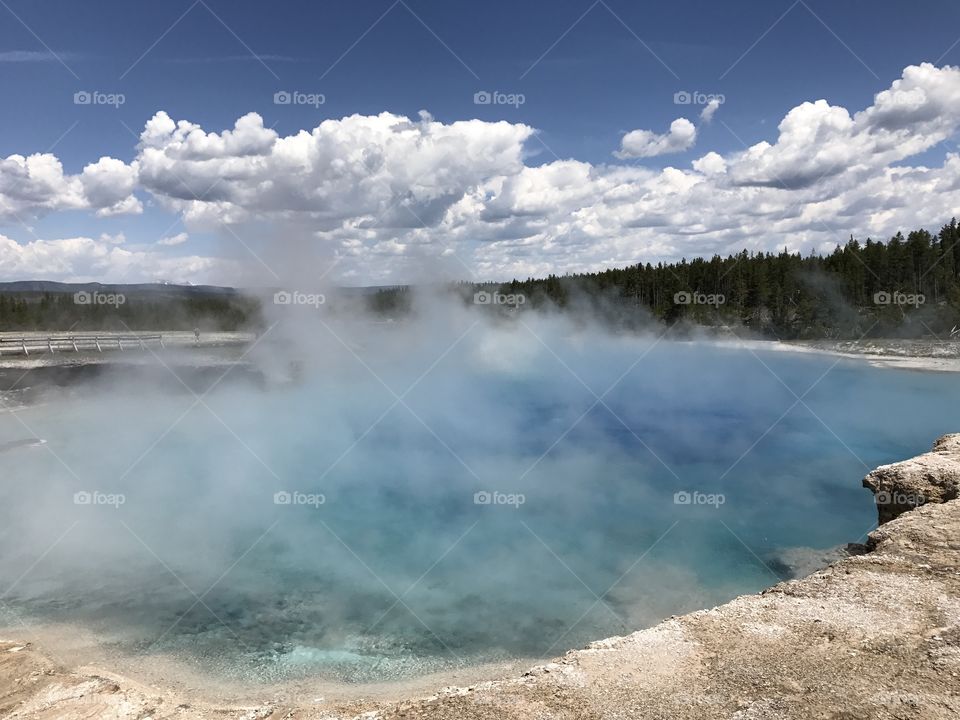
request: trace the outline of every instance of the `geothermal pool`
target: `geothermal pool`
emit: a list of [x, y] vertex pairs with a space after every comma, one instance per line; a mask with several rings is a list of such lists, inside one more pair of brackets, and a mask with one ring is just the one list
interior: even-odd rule
[[[557, 655], [592, 640], [641, 628], [673, 614], [710, 606], [775, 583], [789, 573], [789, 558], [859, 540], [876, 525], [872, 496], [858, 482], [872, 467], [926, 450], [937, 435], [956, 429], [956, 377], [883, 369], [833, 357], [583, 332], [546, 319], [500, 326], [438, 323], [427, 332], [403, 327], [318, 327], [311, 345], [295, 349], [300, 367], [289, 382], [268, 336], [249, 357], [255, 368], [230, 372], [199, 400], [162, 367], [49, 392], [39, 404], [0, 417], [0, 502], [3, 536], [0, 568], [5, 614], [30, 623], [70, 623], [93, 631], [118, 656], [172, 656], [222, 676], [270, 681], [310, 676], [354, 683], [397, 679], [487, 662]], [[16, 443], [35, 434], [47, 442], [40, 446]], [[172, 370], [185, 377], [192, 371], [179, 360]]]

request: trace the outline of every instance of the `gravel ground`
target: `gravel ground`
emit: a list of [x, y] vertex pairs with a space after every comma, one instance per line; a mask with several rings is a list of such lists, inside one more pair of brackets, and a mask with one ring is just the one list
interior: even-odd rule
[[947, 341], [893, 340], [838, 341], [814, 341], [783, 343], [776, 343], [786, 349], [801, 351], [823, 353], [845, 358], [865, 361], [874, 366], [923, 371], [952, 372], [960, 372], [960, 340]]

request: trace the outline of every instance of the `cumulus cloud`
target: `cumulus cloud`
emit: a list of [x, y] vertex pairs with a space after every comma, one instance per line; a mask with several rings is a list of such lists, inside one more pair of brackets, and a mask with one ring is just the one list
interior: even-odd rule
[[59, 210], [84, 209], [94, 210], [100, 216], [142, 212], [142, 203], [132, 194], [137, 183], [137, 169], [113, 158], [103, 157], [95, 163], [87, 165], [79, 175], [66, 174], [59, 159], [49, 152], [27, 156], [15, 155], [0, 159], [0, 220], [24, 219]]
[[348, 223], [359, 230], [372, 225], [406, 227], [436, 223], [455, 202], [488, 178], [516, 173], [523, 168], [524, 144], [534, 130], [522, 124], [473, 120], [442, 124], [423, 114], [418, 122], [386, 112], [376, 116], [357, 115], [322, 122], [316, 129], [281, 138], [263, 126], [262, 118], [254, 112], [239, 119], [231, 132], [209, 133], [186, 121], [175, 122], [162, 111], [148, 122], [143, 133], [138, 164], [141, 184], [193, 222], [239, 222], [252, 217], [297, 220], [320, 230], [334, 230]]
[[277, 138], [277, 133], [271, 129], [264, 128], [261, 117], [254, 112], [237, 119], [233, 130], [227, 130], [221, 133], [206, 133], [199, 126], [187, 121], [174, 122], [167, 113], [161, 111], [148, 121], [140, 139], [142, 148], [146, 150], [160, 149], [167, 158], [178, 160], [205, 161], [218, 158], [263, 156], [270, 152]]
[[[831, 246], [851, 235], [884, 239], [898, 230], [946, 221], [960, 208], [960, 158], [955, 152], [930, 165], [907, 162], [952, 136], [960, 127], [960, 68], [911, 65], [866, 108], [854, 111], [819, 100], [804, 102], [786, 112], [774, 137], [734, 153], [707, 152], [687, 166], [658, 169], [564, 159], [532, 164], [534, 129], [523, 124], [474, 120], [442, 123], [423, 112], [417, 119], [388, 113], [325, 120], [314, 128], [283, 136], [267, 128], [255, 112], [242, 116], [229, 129], [212, 131], [160, 111], [145, 124], [135, 158], [128, 164], [104, 157], [71, 177], [52, 154], [0, 159], [0, 218], [63, 209], [86, 209], [102, 215], [139, 211], [136, 193], [150, 192], [157, 204], [177, 214], [190, 233], [228, 228], [230, 237], [247, 233], [266, 266], [285, 250], [303, 266], [307, 248], [319, 248], [338, 263], [331, 279], [354, 283], [403, 282], [441, 275], [493, 279], [599, 269], [603, 267], [749, 249], [807, 251]], [[618, 157], [645, 157], [693, 146], [697, 128], [681, 117], [664, 136], [639, 130], [625, 135]], [[106, 253], [105, 244], [91, 240], [88, 256]], [[187, 273], [202, 270], [197, 259], [188, 259]], [[48, 246], [40, 245], [29, 251], [34, 258]], [[706, 106], [702, 122], [717, 111]], [[159, 242], [181, 244], [180, 235]]]
[[103, 233], [100, 236], [100, 240], [105, 243], [118, 245], [126, 243], [126, 237], [124, 233], [120, 232], [115, 234]]
[[22, 244], [0, 233], [0, 281], [32, 279], [53, 279], [70, 282], [112, 281], [143, 282], [172, 278], [179, 282], [198, 282], [223, 269], [224, 261], [196, 256], [172, 258], [148, 251], [139, 251], [120, 247], [124, 240], [123, 235], [115, 236], [105, 235], [98, 239], [83, 237], [43, 240], [38, 239]]
[[653, 157], [671, 153], [681, 152], [690, 148], [695, 144], [697, 131], [693, 123], [685, 118], [677, 118], [671, 124], [668, 132], [664, 134], [659, 134], [646, 130], [634, 130], [626, 134], [622, 139], [620, 150], [613, 153], [617, 158], [622, 159]]
[[700, 117], [701, 122], [708, 124], [710, 123], [721, 104], [721, 100], [718, 98], [712, 98], [707, 103], [701, 112]]
[[97, 162], [86, 166], [79, 178], [87, 208], [95, 208], [98, 216], [107, 216], [121, 214], [137, 214], [143, 211], [141, 203], [133, 194], [137, 181], [136, 168], [109, 157], [101, 157]]
[[960, 101], [960, 68], [950, 67], [939, 68], [926, 64], [905, 68], [902, 77], [894, 82], [890, 88], [877, 94], [873, 105], [851, 116], [848, 110], [821, 100], [806, 102], [790, 110], [779, 125], [779, 135], [775, 143], [761, 142], [751, 147], [731, 163], [731, 173], [736, 183], [793, 189], [809, 186], [825, 178], [840, 175], [862, 176], [929, 149], [953, 135], [958, 125], [955, 109]]
[[706, 175], [715, 175], [725, 173], [727, 168], [726, 162], [722, 156], [715, 152], [711, 151], [702, 157], [692, 162], [692, 166], [696, 171]]
[[163, 246], [176, 246], [185, 243], [190, 238], [187, 232], [182, 232], [172, 236], [165, 237], [159, 240], [157, 244]]

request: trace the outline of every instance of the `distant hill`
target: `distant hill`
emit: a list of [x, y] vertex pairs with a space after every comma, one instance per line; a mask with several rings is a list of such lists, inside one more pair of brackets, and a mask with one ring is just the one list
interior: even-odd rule
[[[309, 288], [257, 288], [245, 289], [222, 286], [206, 285], [182, 285], [167, 283], [69, 283], [40, 280], [0, 282], [0, 293], [73, 293], [81, 291], [108, 293], [121, 293], [127, 295], [151, 295], [161, 297], [172, 297], [233, 296], [244, 293], [268, 295], [282, 289], [300, 289], [305, 291]], [[401, 290], [404, 286], [361, 286], [332, 288], [329, 292], [344, 296], [361, 296], [372, 295], [382, 291], [392, 291]]]
[[68, 283], [38, 280], [27, 280], [25, 281], [0, 282], [0, 293], [73, 293], [81, 291], [109, 293], [121, 293], [131, 295], [153, 295], [165, 297], [230, 296], [238, 294], [235, 288], [206, 285], [181, 285], [160, 283], [115, 284], [91, 283]]
[[[124, 331], [137, 330], [188, 330], [194, 328], [227, 331], [260, 329], [264, 327], [263, 306], [272, 302], [273, 295], [279, 291], [317, 292], [310, 287], [260, 288], [242, 289], [209, 285], [180, 285], [165, 283], [71, 283], [37, 280], [0, 282], [0, 331], [35, 330], [65, 330], [70, 329]], [[369, 308], [375, 311], [394, 311], [406, 295], [399, 286], [383, 287], [351, 287], [323, 289], [329, 307], [337, 307], [337, 301]], [[77, 292], [90, 295], [85, 302], [76, 298]]]

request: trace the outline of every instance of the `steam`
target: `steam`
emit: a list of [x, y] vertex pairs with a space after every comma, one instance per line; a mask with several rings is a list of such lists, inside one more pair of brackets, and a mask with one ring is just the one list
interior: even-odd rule
[[[224, 672], [270, 677], [319, 672], [350, 680], [382, 679], [497, 658], [554, 655], [598, 637], [639, 629], [669, 614], [708, 606], [777, 580], [759, 560], [790, 546], [827, 547], [854, 540], [872, 526], [875, 509], [856, 481], [872, 466], [915, 451], [948, 428], [952, 411], [941, 378], [853, 367], [824, 358], [761, 352], [663, 336], [663, 329], [622, 335], [548, 311], [506, 314], [438, 292], [416, 292], [411, 316], [391, 322], [364, 314], [344, 300], [316, 305], [267, 305], [267, 328], [238, 364], [210, 370], [190, 366], [193, 356], [164, 355], [140, 368], [48, 392], [44, 403], [0, 415], [0, 517], [4, 530], [0, 573], [10, 589], [2, 599], [8, 622], [64, 619], [94, 627], [125, 652], [197, 654]], [[723, 494], [724, 504], [676, 504], [676, 493]], [[828, 371], [805, 399], [816, 417], [794, 400]], [[44, 446], [21, 444], [39, 436]]]

